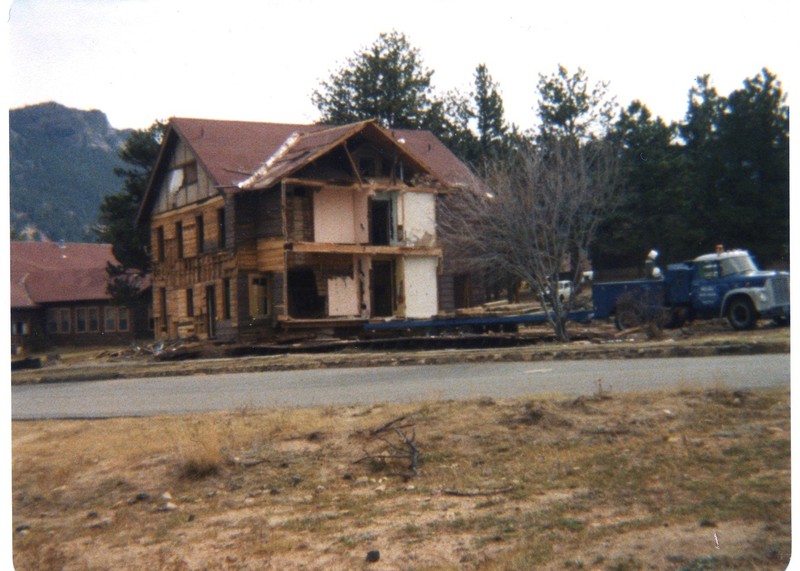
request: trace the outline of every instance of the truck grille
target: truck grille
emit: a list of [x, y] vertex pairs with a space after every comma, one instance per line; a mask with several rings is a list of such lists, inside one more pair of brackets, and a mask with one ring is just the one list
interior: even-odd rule
[[772, 298], [776, 305], [788, 305], [790, 302], [790, 282], [789, 277], [778, 277], [767, 280], [772, 290]]

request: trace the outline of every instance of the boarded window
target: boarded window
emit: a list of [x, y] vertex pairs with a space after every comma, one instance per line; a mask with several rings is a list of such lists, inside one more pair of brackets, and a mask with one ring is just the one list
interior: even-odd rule
[[250, 289], [250, 315], [253, 317], [266, 317], [271, 315], [270, 292], [269, 279], [265, 277], [255, 277], [251, 278]]
[[188, 317], [194, 316], [194, 301], [193, 290], [190, 288], [186, 290], [186, 313]]
[[183, 185], [189, 185], [198, 182], [198, 171], [196, 162], [192, 161], [184, 166]]

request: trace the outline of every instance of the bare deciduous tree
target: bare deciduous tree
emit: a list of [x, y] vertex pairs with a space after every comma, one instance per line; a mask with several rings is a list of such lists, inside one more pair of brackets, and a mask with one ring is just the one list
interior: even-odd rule
[[508, 160], [491, 165], [483, 179], [477, 179], [469, 189], [446, 196], [440, 216], [442, 236], [449, 253], [470, 269], [507, 273], [527, 282], [539, 296], [558, 340], [568, 340], [567, 317], [573, 306], [575, 288], [562, 300], [558, 294], [559, 274], [569, 270], [573, 284], [579, 283], [583, 269], [579, 261], [588, 251], [599, 224], [611, 205], [616, 186], [616, 156], [609, 143], [594, 140], [584, 144], [569, 140], [550, 144], [546, 149], [530, 144], [518, 147]]

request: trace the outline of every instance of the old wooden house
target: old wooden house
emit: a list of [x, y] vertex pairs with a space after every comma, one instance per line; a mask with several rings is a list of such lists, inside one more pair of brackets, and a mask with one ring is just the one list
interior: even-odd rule
[[371, 319], [426, 318], [454, 309], [463, 292], [454, 293], [454, 283], [463, 290], [465, 280], [444, 270], [442, 245], [437, 235], [437, 197], [467, 184], [471, 173], [430, 131], [385, 130], [372, 120], [338, 127], [174, 118], [168, 124], [159, 157], [143, 201], [138, 221], [151, 227], [153, 310], [156, 337], [252, 341], [293, 329], [325, 328], [351, 331]]

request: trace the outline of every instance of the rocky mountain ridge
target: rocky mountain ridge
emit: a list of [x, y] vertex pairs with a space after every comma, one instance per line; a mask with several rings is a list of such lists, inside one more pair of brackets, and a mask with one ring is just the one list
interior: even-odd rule
[[96, 222], [98, 209], [105, 195], [121, 190], [121, 179], [114, 174], [114, 169], [124, 165], [117, 155], [131, 131], [113, 128], [102, 111], [73, 109], [55, 102], [49, 102], [9, 110], [10, 179], [10, 222], [12, 237], [20, 239], [80, 241], [95, 241], [92, 227]]

